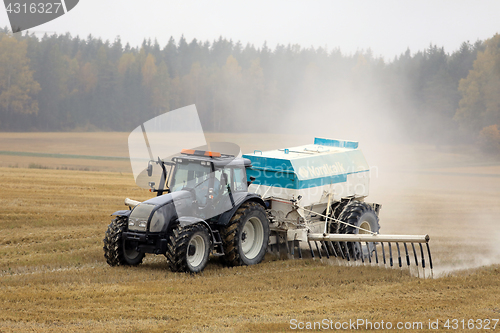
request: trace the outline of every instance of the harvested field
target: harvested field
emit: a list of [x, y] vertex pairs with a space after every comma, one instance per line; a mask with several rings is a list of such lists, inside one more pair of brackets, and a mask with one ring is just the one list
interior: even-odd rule
[[[428, 146], [389, 146], [383, 148], [360, 144], [374, 168], [370, 199], [382, 203], [381, 224], [383, 233], [426, 233], [430, 234], [437, 278], [425, 280], [410, 276], [407, 271], [366, 266], [346, 267], [327, 260], [277, 260], [269, 254], [263, 264], [249, 267], [225, 268], [214, 259], [203, 273], [195, 276], [170, 273], [163, 256], [147, 256], [144, 264], [137, 267], [108, 267], [103, 258], [102, 239], [113, 211], [122, 209], [125, 196], [143, 201], [152, 194], [137, 187], [125, 161], [52, 158], [40, 159], [27, 156], [0, 155], [0, 327], [0, 332], [38, 331], [209, 332], [275, 332], [292, 331], [290, 321], [295, 319], [299, 322], [347, 322], [361, 319], [369, 321], [422, 323], [415, 331], [425, 331], [431, 321], [439, 320], [441, 330], [447, 319], [465, 320], [466, 328], [470, 319], [500, 319], [498, 296], [500, 292], [500, 235], [496, 226], [500, 210], [500, 162], [465, 151], [440, 151]], [[126, 133], [0, 133], [0, 151], [127, 157]], [[239, 143], [244, 151], [300, 144], [299, 138], [260, 137], [254, 145], [250, 134], [224, 134], [222, 139]], [[85, 146], [88, 141], [96, 140], [92, 150]], [[80, 167], [101, 171], [79, 171]], [[67, 144], [59, 142], [67, 135]], [[397, 161], [387, 156], [399, 156]], [[57, 170], [65, 167], [77, 170]], [[29, 163], [38, 164], [28, 169]]]

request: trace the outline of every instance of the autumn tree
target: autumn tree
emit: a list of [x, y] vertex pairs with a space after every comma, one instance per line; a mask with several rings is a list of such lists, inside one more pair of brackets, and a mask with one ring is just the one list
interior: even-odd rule
[[17, 113], [26, 114], [37, 114], [38, 110], [38, 102], [35, 98], [40, 89], [40, 85], [33, 79], [33, 72], [30, 68], [30, 61], [26, 55], [27, 51], [27, 47], [26, 42], [17, 40], [17, 39], [7, 34], [0, 34], [0, 125], [8, 120], [12, 115]]
[[461, 80], [459, 86], [459, 90], [461, 94], [461, 99], [457, 110], [454, 119], [458, 121], [463, 128], [468, 130], [477, 136], [483, 128], [493, 125], [500, 125], [500, 35], [497, 34], [493, 37], [485, 42], [485, 50], [477, 53], [477, 58], [474, 62], [473, 67], [466, 78]]
[[497, 125], [491, 125], [484, 128], [479, 132], [479, 136], [478, 138], [479, 144], [483, 150], [489, 153], [495, 153], [500, 154], [500, 132]]

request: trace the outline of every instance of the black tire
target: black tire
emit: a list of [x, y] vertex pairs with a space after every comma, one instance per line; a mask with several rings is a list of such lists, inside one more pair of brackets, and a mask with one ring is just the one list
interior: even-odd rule
[[224, 262], [229, 266], [252, 265], [260, 263], [263, 259], [266, 253], [269, 240], [269, 221], [266, 213], [264, 209], [260, 204], [253, 202], [248, 202], [241, 205], [229, 222], [221, 231], [224, 250], [225, 254], [223, 258]]
[[[348, 203], [349, 202], [344, 200], [342, 201], [333, 203], [330, 209], [329, 216], [334, 219], [334, 220], [329, 220], [329, 229], [328, 227], [330, 233], [339, 233], [341, 225], [337, 220], [339, 220], [341, 215], [345, 208]], [[323, 213], [323, 215], [326, 215], [326, 209]], [[323, 216], [321, 219], [323, 222], [325, 219]]]
[[130, 265], [134, 266], [141, 263], [144, 257], [144, 253], [139, 252], [134, 249], [134, 245], [124, 241], [122, 235], [123, 231], [126, 230], [128, 219], [127, 217], [117, 216], [110, 224], [105, 234], [105, 238], [103, 239], [104, 245], [103, 250], [107, 263], [111, 266]]
[[170, 234], [166, 254], [169, 263], [169, 267], [172, 272], [183, 272], [198, 273], [202, 271], [208, 263], [211, 245], [209, 232], [206, 227], [200, 224], [190, 225], [191, 226], [182, 227], [179, 225], [175, 226]]
[[[378, 233], [380, 228], [379, 223], [379, 219], [376, 213], [373, 209], [372, 206], [366, 203], [357, 201], [352, 201], [347, 205], [339, 216], [339, 220], [344, 221], [350, 225], [342, 224], [339, 225], [339, 233], [346, 234], [350, 234], [369, 233], [356, 228], [354, 226], [369, 230], [372, 232]], [[341, 243], [344, 254], [348, 251], [350, 257], [352, 258], [361, 259], [362, 254], [365, 257], [371, 256], [375, 249], [375, 243], [368, 243], [368, 249], [365, 243], [361, 247], [359, 243], [346, 242], [348, 243]]]
[[[328, 227], [329, 233], [336, 234], [340, 233], [341, 223], [337, 221], [345, 208], [349, 201], [345, 200], [341, 200], [343, 201], [336, 202], [332, 204], [330, 209], [329, 216], [335, 220], [329, 220]], [[326, 242], [329, 247], [329, 251], [333, 247], [333, 253], [340, 255], [342, 249], [338, 242]], [[323, 215], [326, 215], [326, 209], [323, 213]], [[323, 216], [320, 220], [326, 220]]]

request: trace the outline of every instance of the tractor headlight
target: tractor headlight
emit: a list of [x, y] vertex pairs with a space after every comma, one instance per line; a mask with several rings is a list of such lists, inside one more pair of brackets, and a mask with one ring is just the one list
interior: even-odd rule
[[129, 217], [129, 225], [128, 229], [136, 231], [146, 231], [147, 222], [152, 211], [155, 207], [155, 205], [141, 203], [134, 208]]

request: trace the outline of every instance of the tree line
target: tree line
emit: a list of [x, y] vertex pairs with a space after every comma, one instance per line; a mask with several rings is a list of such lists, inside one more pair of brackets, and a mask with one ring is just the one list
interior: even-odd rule
[[[211, 42], [194, 39], [188, 42], [183, 36], [177, 41], [172, 38], [162, 47], [157, 41], [145, 40], [138, 48], [123, 44], [118, 36], [112, 43], [90, 35], [84, 39], [67, 34], [38, 37], [34, 34], [12, 34], [5, 28], [0, 33], [0, 131], [50, 131], [97, 130], [130, 131], [141, 123], [167, 111], [195, 103], [205, 130], [215, 132], [268, 131], [271, 126], [291, 116], [294, 109], [306, 114], [307, 105], [328, 105], [349, 95], [370, 102], [383, 99], [390, 116], [411, 138], [419, 140], [441, 140], [445, 143], [477, 140], [493, 147], [500, 146], [500, 37], [496, 35], [486, 41], [464, 42], [459, 49], [449, 53], [434, 44], [418, 52], [407, 51], [389, 61], [374, 56], [369, 49], [343, 55], [340, 49], [306, 48], [296, 45], [277, 45], [273, 50], [265, 44], [260, 47], [220, 38]], [[334, 115], [339, 110], [323, 110]]]

